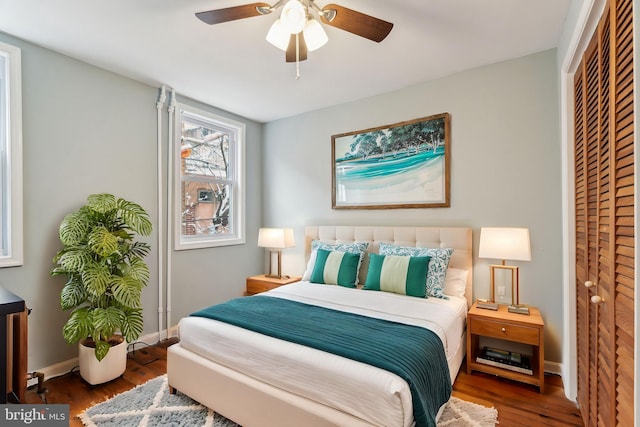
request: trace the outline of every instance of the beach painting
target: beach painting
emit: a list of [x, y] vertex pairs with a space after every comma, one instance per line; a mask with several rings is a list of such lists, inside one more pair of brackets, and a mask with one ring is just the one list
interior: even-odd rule
[[332, 135], [332, 209], [374, 209], [450, 207], [450, 116], [447, 112], [437, 115], [380, 127], [336, 135]]

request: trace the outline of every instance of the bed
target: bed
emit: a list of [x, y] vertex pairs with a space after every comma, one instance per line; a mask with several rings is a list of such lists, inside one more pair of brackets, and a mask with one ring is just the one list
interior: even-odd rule
[[[414, 425], [414, 408], [410, 388], [401, 375], [311, 347], [270, 337], [258, 332], [207, 317], [189, 316], [180, 321], [180, 342], [168, 349], [167, 372], [171, 391], [178, 390], [245, 427], [328, 426], [363, 426], [408, 427]], [[258, 295], [264, 303], [313, 305], [318, 311], [323, 309], [380, 318], [399, 323], [431, 329], [442, 342], [449, 381], [454, 381], [465, 355], [465, 320], [472, 293], [472, 254], [471, 229], [460, 227], [380, 227], [358, 226], [310, 226], [305, 228], [305, 254], [308, 261], [320, 251], [312, 252], [312, 242], [323, 242], [330, 245], [366, 242], [368, 255], [364, 257], [358, 275], [360, 286], [365, 283], [371, 255], [391, 246], [425, 248], [453, 248], [448, 268], [464, 273], [464, 281], [448, 299], [432, 298], [415, 298], [388, 292], [369, 292], [356, 288], [310, 284], [308, 279]], [[431, 313], [432, 318], [415, 314], [424, 312]]]

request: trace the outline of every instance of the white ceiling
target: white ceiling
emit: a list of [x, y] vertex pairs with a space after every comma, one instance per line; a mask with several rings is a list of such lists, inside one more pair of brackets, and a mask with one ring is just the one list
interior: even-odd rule
[[300, 64], [301, 78], [296, 80], [295, 63], [285, 63], [284, 53], [266, 42], [265, 36], [278, 13], [210, 26], [196, 19], [195, 12], [247, 4], [252, 0], [0, 0], [0, 31], [10, 34], [92, 64], [153, 85], [166, 85], [175, 89], [177, 93], [258, 121], [264, 122], [383, 93], [464, 70], [557, 47], [571, 0], [315, 0], [320, 7], [332, 2], [394, 23], [394, 28], [386, 39], [379, 44], [333, 27], [324, 26], [330, 40], [324, 47], [309, 54], [309, 59]]

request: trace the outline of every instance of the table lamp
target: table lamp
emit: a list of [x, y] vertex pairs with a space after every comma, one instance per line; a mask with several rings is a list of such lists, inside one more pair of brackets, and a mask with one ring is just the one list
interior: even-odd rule
[[511, 292], [512, 302], [508, 309], [509, 312], [524, 314], [529, 314], [528, 307], [520, 305], [519, 298], [519, 267], [506, 265], [506, 260], [523, 261], [531, 261], [531, 256], [530, 241], [528, 228], [490, 227], [482, 227], [481, 230], [479, 248], [479, 258], [502, 259], [501, 265], [490, 265], [490, 281], [491, 301], [495, 303], [495, 273], [497, 269], [511, 270], [512, 294]]
[[[293, 229], [289, 228], [260, 228], [258, 238], [258, 246], [267, 248], [269, 251], [269, 272], [265, 275], [268, 277], [281, 279], [283, 277], [281, 273], [281, 257], [282, 249], [292, 247], [295, 245]], [[273, 253], [277, 253], [277, 274], [273, 274]]]

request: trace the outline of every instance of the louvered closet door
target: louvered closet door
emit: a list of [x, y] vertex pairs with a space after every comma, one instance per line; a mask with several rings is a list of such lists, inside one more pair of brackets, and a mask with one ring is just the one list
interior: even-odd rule
[[576, 269], [578, 374], [578, 401], [585, 426], [625, 426], [633, 424], [633, 394], [634, 238], [634, 225], [633, 76], [633, 54], [631, 0], [610, 1], [574, 78], [575, 116], [575, 147]]
[[596, 367], [597, 343], [596, 335], [597, 311], [590, 303], [589, 290], [582, 285], [589, 281], [596, 283], [597, 270], [594, 261], [597, 255], [596, 245], [597, 223], [596, 225], [597, 198], [595, 192], [598, 186], [597, 173], [597, 146], [599, 105], [598, 46], [596, 37], [590, 44], [581, 64], [579, 78], [575, 79], [576, 87], [576, 273], [578, 360], [578, 400], [585, 425], [589, 425], [588, 419], [594, 415], [589, 413], [589, 409], [597, 411], [597, 402], [590, 401], [590, 397], [597, 397], [596, 382], [589, 379], [597, 377]]

